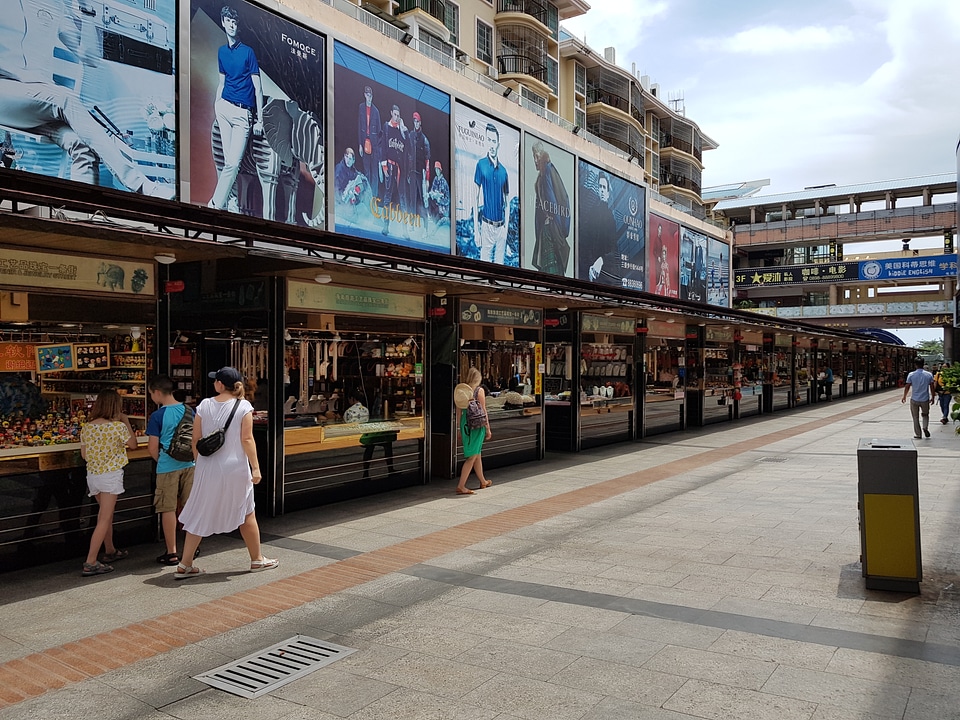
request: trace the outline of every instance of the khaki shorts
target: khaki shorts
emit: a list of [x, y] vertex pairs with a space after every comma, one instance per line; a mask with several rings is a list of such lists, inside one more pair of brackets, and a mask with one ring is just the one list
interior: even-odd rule
[[194, 466], [166, 473], [157, 474], [156, 489], [154, 503], [156, 512], [160, 513], [169, 512], [174, 512], [183, 507], [189, 496], [192, 488], [194, 476]]

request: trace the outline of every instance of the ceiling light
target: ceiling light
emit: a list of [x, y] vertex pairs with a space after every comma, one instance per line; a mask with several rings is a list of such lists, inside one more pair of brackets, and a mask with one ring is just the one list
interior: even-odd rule
[[493, 303], [500, 302], [500, 298], [499, 296], [495, 296], [490, 298], [489, 297], [489, 302], [495, 302]]
[[154, 260], [160, 264], [165, 265], [172, 264], [176, 262], [176, 258], [175, 254], [171, 253], [158, 253], [154, 255]]
[[131, 337], [135, 340], [140, 338], [142, 334], [141, 328], [136, 326], [132, 326], [130, 330]]
[[329, 274], [325, 273], [321, 273], [314, 276], [314, 281], [319, 284], [327, 284], [331, 282], [333, 278]]
[[647, 316], [646, 320], [653, 321], [657, 320], [657, 317], [655, 316]]
[[114, 324], [106, 324], [105, 326], [104, 324], [104, 329], [118, 329], [120, 325]]
[[615, 313], [611, 310], [608, 310], [603, 312], [603, 314], [608, 317], [612, 316]]
[[561, 306], [557, 307], [557, 309], [558, 311], [563, 312], [567, 310], [569, 308], [566, 306]]
[[447, 291], [445, 289], [441, 288], [434, 291], [433, 295], [438, 298], [442, 298], [446, 296], [447, 295]]
[[59, 327], [68, 328], [72, 328], [77, 326], [76, 323], [59, 323]]
[[676, 319], [671, 318], [668, 318], [666, 322], [670, 324], [677, 322], [674, 320]]

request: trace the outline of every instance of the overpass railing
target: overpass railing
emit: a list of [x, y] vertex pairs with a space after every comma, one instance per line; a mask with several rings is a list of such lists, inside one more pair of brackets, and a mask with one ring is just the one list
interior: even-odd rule
[[783, 319], [821, 320], [846, 317], [919, 316], [935, 316], [932, 324], [953, 323], [953, 309], [951, 301], [940, 301], [923, 301], [911, 302], [907, 301], [862, 303], [858, 304], [799, 306], [792, 307], [754, 308], [750, 311]]

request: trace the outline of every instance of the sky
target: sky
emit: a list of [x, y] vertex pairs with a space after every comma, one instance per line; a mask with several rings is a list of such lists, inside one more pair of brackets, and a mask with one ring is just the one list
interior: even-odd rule
[[[834, 183], [838, 185], [957, 172], [956, 148], [960, 130], [960, 0], [611, 0], [588, 0], [591, 10], [582, 17], [561, 21], [564, 27], [600, 53], [608, 46], [615, 46], [617, 65], [649, 76], [660, 88], [660, 98], [683, 95], [687, 116], [720, 147], [704, 153], [703, 187], [748, 180], [770, 179], [762, 195], [800, 190], [808, 186]], [[908, 344], [943, 336], [939, 328], [899, 332]]]

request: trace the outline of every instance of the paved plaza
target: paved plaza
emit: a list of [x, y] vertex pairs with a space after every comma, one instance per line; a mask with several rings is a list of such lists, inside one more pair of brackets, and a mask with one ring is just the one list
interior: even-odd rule
[[[745, 421], [669, 435], [488, 472], [495, 485], [472, 496], [456, 496], [452, 480], [261, 521], [267, 554], [281, 558], [279, 570], [250, 575], [241, 540], [224, 536], [204, 540], [203, 578], [178, 583], [154, 561], [162, 545], [137, 546], [110, 576], [80, 578], [79, 560], [0, 575], [0, 719], [293, 720], [690, 720], [820, 720], [960, 718], [960, 441], [952, 425], [931, 424], [932, 438], [913, 441], [909, 409], [900, 403], [901, 391], [887, 391]], [[857, 446], [860, 438], [892, 438], [917, 443], [924, 582], [918, 595], [865, 590], [861, 573], [857, 502]], [[255, 699], [244, 699], [200, 683], [194, 676], [299, 634], [355, 649], [355, 653]]]

